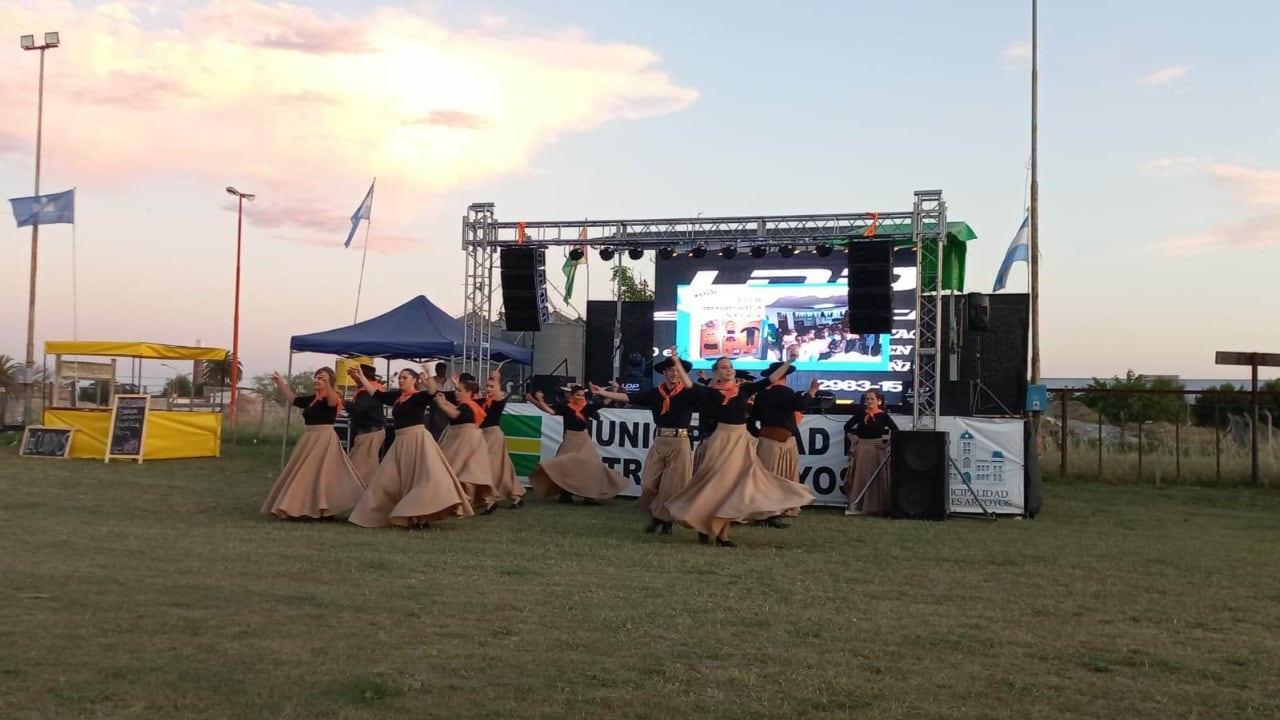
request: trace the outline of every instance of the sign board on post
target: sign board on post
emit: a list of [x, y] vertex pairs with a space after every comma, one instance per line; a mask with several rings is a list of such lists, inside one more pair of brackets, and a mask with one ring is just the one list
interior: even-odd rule
[[136, 459], [140, 464], [143, 459], [143, 442], [150, 399], [149, 395], [138, 395], [120, 394], [113, 397], [112, 409], [106, 453], [104, 461], [108, 462], [114, 458]]
[[70, 428], [35, 426], [29, 426], [25, 428], [20, 448], [20, 455], [27, 457], [47, 457], [66, 458], [69, 452], [72, 435], [75, 429]]

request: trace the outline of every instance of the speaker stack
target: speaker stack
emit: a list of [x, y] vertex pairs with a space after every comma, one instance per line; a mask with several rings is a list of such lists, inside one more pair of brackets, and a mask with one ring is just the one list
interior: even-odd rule
[[848, 245], [848, 327], [850, 332], [858, 334], [883, 334], [893, 331], [893, 243], [886, 241], [855, 241]]
[[897, 518], [931, 520], [946, 520], [949, 507], [948, 433], [940, 431], [899, 431], [891, 434], [891, 458], [890, 462], [891, 494], [890, 517]]
[[526, 247], [502, 248], [500, 255], [500, 265], [505, 324], [507, 330], [519, 332], [531, 331], [536, 332], [541, 330], [543, 324], [550, 322], [548, 297], [546, 289], [545, 252], [540, 248]]

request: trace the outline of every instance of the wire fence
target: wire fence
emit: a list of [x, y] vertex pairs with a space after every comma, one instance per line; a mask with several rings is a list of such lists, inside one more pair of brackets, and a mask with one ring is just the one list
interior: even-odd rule
[[1063, 389], [1055, 391], [1041, 423], [1041, 465], [1046, 478], [1066, 477], [1114, 483], [1137, 483], [1214, 486], [1280, 486], [1280, 409], [1280, 393], [1233, 391]]

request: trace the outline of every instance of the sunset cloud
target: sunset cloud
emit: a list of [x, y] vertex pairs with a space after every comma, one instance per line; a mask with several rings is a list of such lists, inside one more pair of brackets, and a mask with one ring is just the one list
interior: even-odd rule
[[1150, 87], [1157, 87], [1166, 85], [1187, 76], [1191, 68], [1189, 65], [1174, 65], [1160, 68], [1139, 78], [1137, 83]]
[[1264, 248], [1280, 246], [1280, 170], [1262, 169], [1240, 165], [1219, 163], [1208, 166], [1205, 171], [1214, 180], [1242, 207], [1243, 219], [1173, 238], [1161, 243], [1156, 247], [1179, 253], [1190, 254], [1216, 248]]
[[[534, 153], [565, 135], [620, 121], [638, 120], [682, 110], [698, 99], [697, 91], [676, 84], [661, 67], [661, 58], [642, 46], [596, 41], [577, 30], [519, 33], [492, 15], [472, 27], [452, 27], [422, 11], [383, 7], [349, 17], [284, 3], [220, 0], [172, 11], [144, 2], [120, 2], [84, 9], [67, 0], [0, 0], [0, 26], [60, 29], [64, 44], [47, 56], [45, 148], [56, 147], [61, 176], [129, 184], [179, 174], [203, 177], [216, 187], [232, 183], [258, 195], [245, 220], [300, 242], [317, 231], [343, 233], [371, 177], [379, 177], [375, 212], [389, 239], [384, 248], [402, 248], [407, 224], [431, 194], [526, 170]], [[29, 108], [36, 94], [34, 64], [9, 63], [0, 74], [0, 107]], [[34, 111], [0, 113], [0, 153], [26, 162]]]
[[1029, 64], [1032, 57], [1032, 45], [1030, 41], [1021, 41], [1006, 46], [1002, 52], [1002, 59], [1006, 67], [1016, 67]]

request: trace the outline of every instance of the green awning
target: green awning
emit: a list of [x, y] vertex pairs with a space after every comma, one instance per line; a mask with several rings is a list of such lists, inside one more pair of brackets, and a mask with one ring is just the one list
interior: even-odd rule
[[[946, 242], [943, 247], [943, 289], [964, 293], [966, 249], [967, 242], [977, 237], [972, 228], [965, 222], [948, 222]], [[889, 235], [894, 243], [899, 247], [912, 245], [912, 228], [909, 222], [880, 223], [876, 229], [876, 236]], [[935, 287], [936, 281], [936, 260], [927, 256], [922, 268], [924, 276], [919, 287], [923, 289]], [[838, 245], [848, 242], [848, 238], [837, 238], [834, 243]]]

